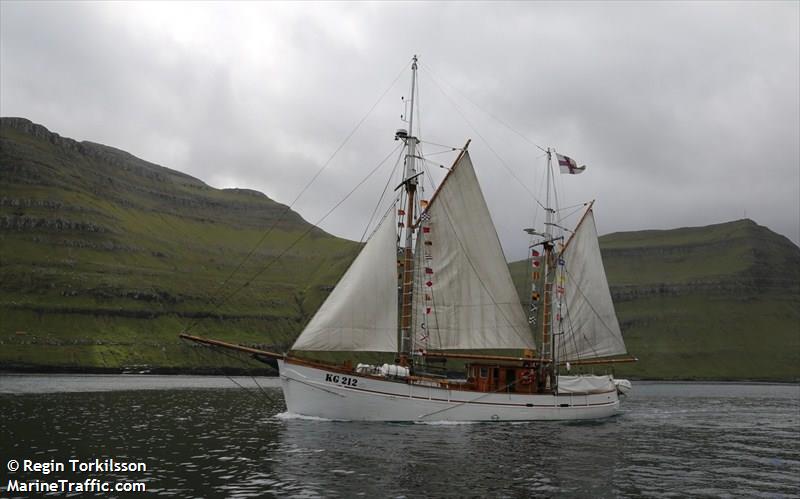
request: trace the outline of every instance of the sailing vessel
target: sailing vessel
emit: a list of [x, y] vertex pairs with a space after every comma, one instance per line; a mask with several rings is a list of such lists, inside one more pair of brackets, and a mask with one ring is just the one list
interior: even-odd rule
[[[183, 334], [184, 338], [202, 343], [236, 349], [264, 359], [276, 359], [288, 412], [300, 415], [339, 420], [397, 421], [502, 421], [591, 419], [611, 416], [619, 410], [620, 396], [631, 388], [630, 383], [609, 375], [567, 374], [572, 367], [628, 361], [626, 351], [602, 263], [591, 203], [569, 239], [556, 234], [555, 210], [549, 207], [553, 150], [547, 150], [548, 192], [544, 231], [530, 230], [530, 301], [528, 314], [522, 306], [474, 169], [467, 142], [430, 200], [417, 196], [420, 173], [417, 168], [419, 138], [412, 133], [417, 65], [416, 56], [412, 65], [412, 87], [408, 128], [396, 131], [395, 139], [403, 142], [406, 160], [400, 193], [347, 271], [299, 336], [288, 354], [280, 354]], [[354, 358], [339, 364], [314, 360], [302, 352], [350, 352]], [[370, 364], [356, 362], [359, 352], [384, 352], [396, 354], [394, 363]], [[456, 377], [437, 367], [445, 359], [464, 361], [464, 372]], [[516, 355], [485, 354], [497, 351], [520, 352]]]

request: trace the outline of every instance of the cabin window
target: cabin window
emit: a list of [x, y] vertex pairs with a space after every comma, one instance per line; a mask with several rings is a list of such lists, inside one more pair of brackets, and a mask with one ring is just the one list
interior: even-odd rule
[[480, 369], [480, 378], [482, 378], [484, 379], [488, 377], [488, 368], [483, 367], [481, 368]]

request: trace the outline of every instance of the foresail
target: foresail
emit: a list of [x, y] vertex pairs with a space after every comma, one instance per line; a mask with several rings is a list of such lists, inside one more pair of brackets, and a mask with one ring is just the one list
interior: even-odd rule
[[480, 349], [535, 349], [533, 339], [484, 198], [477, 180], [469, 154], [465, 152], [459, 159], [421, 217], [417, 240], [417, 276], [414, 293], [415, 342], [423, 348], [447, 350]]
[[397, 307], [397, 277], [395, 220], [392, 212], [387, 215], [326, 300], [293, 345], [292, 350], [396, 352], [398, 316]]
[[626, 350], [612, 300], [601, 256], [593, 211], [589, 209], [562, 253], [556, 280], [556, 292], [563, 291], [565, 307], [560, 313], [561, 324], [557, 333], [563, 331], [563, 335], [555, 335], [558, 359], [569, 360], [604, 357], [625, 354]]

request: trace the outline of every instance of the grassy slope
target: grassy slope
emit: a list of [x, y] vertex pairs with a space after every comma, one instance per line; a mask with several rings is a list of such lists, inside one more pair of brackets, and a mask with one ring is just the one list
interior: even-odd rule
[[[612, 234], [601, 237], [601, 247], [605, 266], [628, 351], [639, 358], [640, 362], [617, 367], [617, 375], [657, 378], [774, 379], [800, 379], [800, 249], [785, 238], [746, 219], [707, 227], [686, 228], [664, 231], [644, 231]], [[526, 262], [514, 262], [510, 267], [521, 292], [524, 287]]]
[[[356, 245], [313, 229], [311, 234], [224, 305], [216, 309], [219, 298], [240, 287], [310, 226], [297, 215], [289, 212], [233, 281], [221, 291], [220, 285], [286, 208], [253, 191], [214, 189], [189, 176], [145, 162], [123, 152], [97, 144], [72, 142], [22, 120], [0, 121], [0, 366], [55, 368], [160, 366], [168, 368], [241, 367], [241, 362], [178, 342], [175, 335], [191, 323], [193, 333], [285, 349], [358, 251]], [[672, 378], [742, 378], [783, 379], [800, 377], [800, 250], [789, 241], [747, 220], [706, 227], [610, 234], [601, 238], [605, 264], [628, 348], [642, 362], [616, 369], [619, 375]], [[521, 292], [524, 287], [525, 262], [510, 264]]]
[[[205, 354], [178, 341], [175, 335], [191, 323], [195, 333], [281, 347], [287, 346], [356, 254], [357, 245], [315, 229], [290, 211], [225, 289], [219, 287], [264, 234], [283, 214], [285, 207], [251, 191], [215, 189], [185, 175], [140, 160], [113, 148], [63, 139], [42, 129], [4, 119], [0, 133], [0, 327], [0, 366], [30, 365], [71, 367], [88, 366], [112, 368], [146, 365], [179, 368], [203, 367], [212, 364], [240, 365], [238, 361], [218, 357], [210, 361]], [[310, 234], [245, 287], [245, 283], [310, 228]], [[220, 297], [240, 288], [234, 299], [217, 308]]]

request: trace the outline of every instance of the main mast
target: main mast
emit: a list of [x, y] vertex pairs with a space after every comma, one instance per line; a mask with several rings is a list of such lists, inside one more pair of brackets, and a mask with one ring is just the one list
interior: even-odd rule
[[414, 55], [412, 65], [412, 79], [409, 118], [409, 128], [407, 136], [397, 135], [405, 140], [407, 151], [405, 158], [404, 184], [407, 196], [406, 211], [404, 254], [401, 293], [401, 309], [399, 355], [401, 365], [408, 365], [412, 346], [411, 342], [413, 277], [413, 237], [415, 197], [417, 184], [417, 174], [415, 168], [417, 138], [414, 135], [414, 109], [416, 89], [417, 63], [417, 56]]

